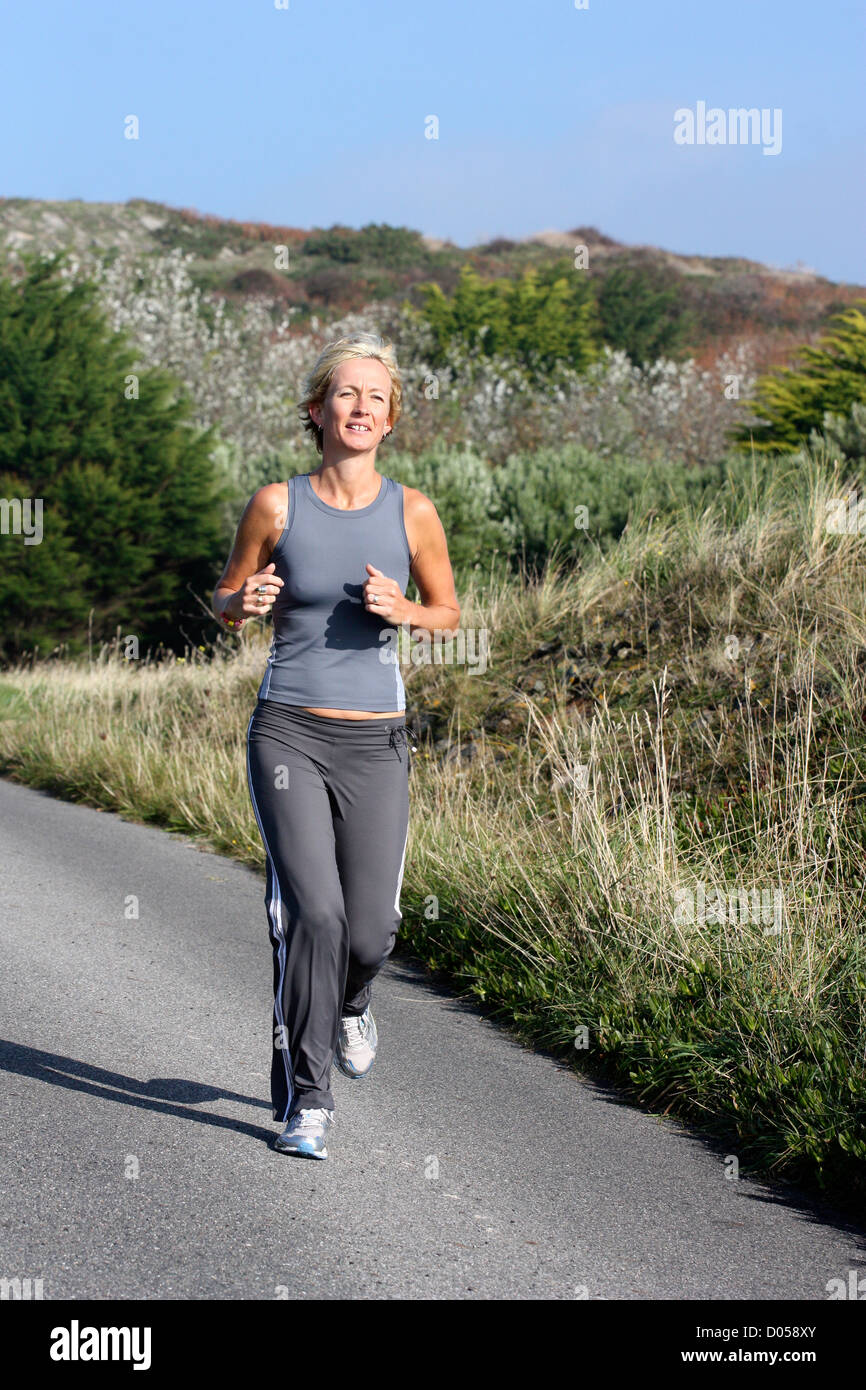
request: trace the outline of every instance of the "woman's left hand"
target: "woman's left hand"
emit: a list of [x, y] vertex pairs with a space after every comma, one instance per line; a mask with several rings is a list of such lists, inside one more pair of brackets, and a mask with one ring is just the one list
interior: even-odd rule
[[362, 586], [364, 605], [366, 610], [396, 624], [402, 623], [408, 616], [409, 604], [396, 582], [367, 561], [366, 567], [371, 577]]

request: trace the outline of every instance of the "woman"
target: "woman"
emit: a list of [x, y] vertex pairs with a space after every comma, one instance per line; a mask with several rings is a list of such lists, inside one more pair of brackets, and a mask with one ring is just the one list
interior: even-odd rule
[[[460, 615], [443, 527], [433, 504], [423, 493], [376, 473], [376, 451], [401, 415], [402, 382], [392, 346], [373, 334], [360, 333], [325, 347], [306, 381], [300, 411], [323, 459], [316, 471], [262, 487], [251, 497], [242, 515], [230, 557], [212, 598], [214, 612], [232, 626], [273, 610], [273, 641], [247, 734], [248, 787], [267, 858], [266, 902], [274, 963], [274, 1032], [271, 1074], [273, 1118], [286, 1126], [274, 1145], [279, 1151], [324, 1159], [335, 1114], [329, 1076], [333, 1060], [351, 1078], [368, 1075], [376, 1054], [377, 1030], [370, 1009], [371, 983], [392, 950], [400, 920], [399, 901], [408, 835], [408, 744], [403, 683], [394, 647], [401, 623], [432, 632], [457, 629]], [[404, 597], [409, 573], [419, 589], [421, 605]]]

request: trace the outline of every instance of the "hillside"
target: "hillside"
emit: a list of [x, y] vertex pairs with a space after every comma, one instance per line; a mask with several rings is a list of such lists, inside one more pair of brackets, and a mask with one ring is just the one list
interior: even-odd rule
[[[116, 249], [145, 257], [181, 248], [194, 256], [189, 268], [196, 285], [236, 303], [260, 295], [291, 308], [293, 322], [300, 328], [324, 311], [335, 318], [383, 300], [421, 299], [414, 287], [433, 280], [448, 294], [455, 288], [462, 265], [471, 264], [483, 278], [515, 277], [528, 267], [572, 266], [575, 245], [588, 247], [587, 275], [604, 278], [614, 265], [646, 267], [674, 287], [683, 307], [691, 311], [695, 328], [688, 346], [701, 367], [748, 339], [758, 371], [790, 359], [796, 347], [815, 338], [829, 315], [864, 295], [864, 286], [834, 283], [806, 268], [779, 269], [740, 257], [712, 257], [621, 243], [586, 225], [568, 231], [546, 230], [517, 241], [502, 237], [466, 250], [411, 229], [372, 224], [359, 230], [343, 227], [306, 229], [224, 219], [139, 198], [123, 204], [0, 198], [0, 259], [14, 264], [25, 250]], [[288, 247], [288, 268], [275, 270], [274, 246]]]

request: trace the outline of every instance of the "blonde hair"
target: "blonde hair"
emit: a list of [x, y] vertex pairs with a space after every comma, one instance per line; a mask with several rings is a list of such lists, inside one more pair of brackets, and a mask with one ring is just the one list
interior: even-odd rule
[[322, 407], [334, 372], [341, 363], [356, 358], [371, 357], [381, 361], [388, 371], [391, 381], [389, 416], [392, 430], [384, 438], [389, 438], [402, 412], [402, 380], [392, 342], [372, 333], [358, 332], [352, 335], [335, 340], [323, 349], [303, 383], [303, 398], [298, 405], [305, 430], [313, 434], [318, 452], [322, 453], [322, 433], [309, 414], [310, 406]]

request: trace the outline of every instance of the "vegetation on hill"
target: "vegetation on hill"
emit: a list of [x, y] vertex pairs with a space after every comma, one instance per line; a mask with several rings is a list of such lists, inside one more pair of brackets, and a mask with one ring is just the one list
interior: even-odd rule
[[[265, 292], [276, 306], [290, 305], [296, 327], [307, 330], [324, 308], [335, 318], [370, 307], [374, 315], [405, 298], [418, 309], [431, 282], [449, 297], [456, 288], [463, 266], [471, 266], [483, 281], [519, 280], [525, 271], [591, 282], [600, 304], [607, 298], [611, 314], [604, 341], [625, 351], [636, 362], [685, 353], [697, 355], [701, 366], [749, 341], [759, 371], [786, 360], [799, 344], [811, 340], [832, 313], [844, 308], [864, 291], [855, 286], [838, 285], [805, 270], [776, 270], [742, 258], [679, 255], [655, 247], [629, 247], [589, 226], [518, 241], [502, 237], [468, 249], [385, 224], [314, 229], [235, 221], [135, 198], [123, 205], [10, 198], [0, 200], [0, 249], [14, 262], [19, 246], [36, 245], [48, 251], [68, 247], [80, 254], [114, 248], [143, 264], [155, 254], [189, 256], [193, 284], [237, 304]], [[641, 299], [656, 293], [673, 296], [665, 313], [655, 312], [652, 332], [624, 291], [631, 276]], [[588, 263], [578, 274], [572, 259], [578, 247], [587, 249]], [[288, 265], [276, 259], [280, 246], [288, 250]]]
[[[0, 593], [14, 614], [0, 638], [0, 656], [64, 645], [74, 653], [122, 628], [144, 646], [198, 644], [213, 628], [207, 599], [222, 567], [242, 505], [256, 486], [311, 467], [294, 405], [302, 376], [324, 338], [368, 323], [351, 320], [308, 335], [292, 334], [289, 320], [275, 323], [267, 303], [250, 303], [240, 319], [194, 289], [182, 257], [161, 258], [142, 266], [116, 249], [95, 260], [26, 258], [26, 273], [0, 277], [0, 483], [7, 498], [41, 498], [46, 545], [30, 545], [11, 529], [0, 536]], [[687, 501], [697, 504], [744, 470], [726, 442], [750, 401], [729, 396], [725, 382], [750, 380], [736, 361], [720, 362], [712, 373], [666, 358], [640, 366], [601, 340], [599, 305], [586, 277], [552, 268], [489, 284], [465, 267], [451, 300], [430, 284], [426, 310], [396, 309], [390, 323], [406, 378], [405, 412], [379, 466], [437, 499], [458, 573], [495, 555], [536, 571], [555, 550], [568, 565], [615, 542], [631, 519]], [[806, 373], [786, 373], [773, 398], [776, 431], [785, 450], [823, 430], [844, 458], [857, 460], [863, 437], [857, 408], [864, 389], [864, 313], [852, 306], [820, 349], [809, 349]], [[633, 274], [612, 270], [620, 289], [607, 306], [606, 332], [665, 337], [673, 302], [659, 280], [641, 298]], [[370, 239], [385, 253], [407, 243], [405, 229], [369, 228]], [[632, 318], [623, 306], [635, 290]]]
[[449, 299], [435, 283], [418, 287], [426, 294], [420, 314], [432, 332], [432, 364], [441, 365], [454, 345], [489, 358], [511, 358], [524, 367], [533, 386], [543, 385], [556, 363], [564, 362], [579, 372], [598, 358], [600, 329], [595, 300], [586, 277], [526, 269], [518, 280], [504, 279], [484, 282], [471, 266], [463, 266], [456, 289]]

